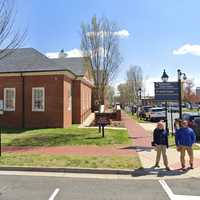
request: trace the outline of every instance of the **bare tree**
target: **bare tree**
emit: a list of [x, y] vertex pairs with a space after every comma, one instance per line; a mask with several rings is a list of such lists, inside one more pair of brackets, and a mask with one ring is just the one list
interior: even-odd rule
[[143, 83], [143, 73], [141, 67], [136, 65], [131, 65], [128, 71], [127, 72], [127, 84], [129, 97], [128, 97], [130, 102], [134, 104], [138, 103], [139, 97], [138, 92], [140, 88], [141, 90]]
[[16, 31], [14, 30], [16, 14], [14, 7], [14, 2], [11, 0], [0, 0], [0, 59], [1, 59], [9, 54], [13, 52], [13, 50], [17, 48], [21, 45], [25, 38], [27, 33], [27, 31], [25, 31], [22, 33], [19, 32], [21, 31]]
[[93, 16], [91, 22], [92, 23], [82, 23], [81, 28], [81, 49], [85, 56], [91, 57], [93, 72], [95, 88], [94, 97], [96, 99], [102, 104], [104, 103], [104, 99], [105, 93], [106, 88], [110, 82], [114, 77], [119, 67], [121, 60], [119, 49], [119, 39], [116, 33], [119, 29], [115, 23], [110, 21], [104, 17], [99, 19], [95, 16]]
[[107, 88], [107, 92], [106, 90], [107, 95], [106, 96], [108, 97], [109, 105], [112, 105], [114, 103], [115, 89], [113, 86], [109, 85]]
[[189, 103], [191, 104], [192, 103], [196, 103], [194, 102], [199, 100], [198, 99], [195, 94], [193, 90], [194, 85], [194, 81], [190, 79], [189, 79], [185, 82], [185, 86], [183, 91], [184, 93], [184, 100]]
[[124, 105], [129, 104], [130, 104], [129, 93], [128, 88], [128, 84], [126, 83], [123, 83], [119, 84], [117, 88], [118, 88], [119, 96], [119, 100], [120, 104]]

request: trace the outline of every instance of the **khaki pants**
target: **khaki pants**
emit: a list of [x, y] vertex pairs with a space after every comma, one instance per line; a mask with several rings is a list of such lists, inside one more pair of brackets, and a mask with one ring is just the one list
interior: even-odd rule
[[182, 167], [185, 167], [185, 152], [187, 151], [189, 157], [189, 161], [190, 165], [193, 165], [193, 151], [192, 147], [184, 146], [180, 146], [180, 159]]
[[156, 158], [156, 164], [159, 164], [160, 159], [161, 155], [162, 152], [163, 161], [165, 166], [168, 167], [168, 161], [166, 153], [166, 147], [167, 149], [166, 145], [157, 145], [156, 148], [157, 153]]

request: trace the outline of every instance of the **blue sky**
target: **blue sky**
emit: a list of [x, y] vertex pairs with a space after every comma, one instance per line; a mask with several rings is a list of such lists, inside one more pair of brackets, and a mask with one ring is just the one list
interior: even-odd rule
[[115, 79], [114, 84], [122, 82], [126, 79], [126, 71], [130, 64], [142, 66], [147, 86], [146, 92], [152, 94], [152, 82], [159, 79], [164, 68], [172, 79], [176, 79], [176, 71], [178, 67], [188, 74], [189, 78], [194, 78], [195, 83], [200, 86], [200, 69], [199, 65], [200, 61], [200, 11], [199, 13], [200, 4], [199, 0], [114, 0], [75, 0], [71, 1], [67, 0], [15, 0], [18, 13], [17, 16], [17, 27], [22, 28], [28, 26], [28, 38], [23, 46], [35, 48], [44, 53], [51, 52], [57, 52], [63, 48], [67, 51], [74, 49], [78, 49], [80, 45], [80, 38], [79, 33], [81, 21], [89, 21], [94, 13], [98, 16], [105, 16], [114, 21], [116, 21], [120, 28], [128, 31], [130, 36], [120, 40], [120, 47], [123, 58], [123, 62], [120, 69], [120, 74]]

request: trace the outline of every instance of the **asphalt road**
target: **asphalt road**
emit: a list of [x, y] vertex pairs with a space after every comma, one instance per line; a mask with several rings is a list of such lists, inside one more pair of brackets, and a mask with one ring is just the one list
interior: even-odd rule
[[[157, 180], [122, 180], [98, 179], [78, 178], [56, 177], [28, 176], [20, 175], [21, 176], [11, 175], [0, 175], [0, 200], [68, 200], [122, 200], [163, 200], [172, 199], [176, 200], [177, 195], [198, 195], [197, 199], [200, 199], [200, 192], [199, 187], [200, 183], [200, 179], [190, 179], [172, 180], [168, 180], [162, 183]], [[174, 194], [170, 196], [165, 190], [163, 184], [167, 184], [171, 189]]]

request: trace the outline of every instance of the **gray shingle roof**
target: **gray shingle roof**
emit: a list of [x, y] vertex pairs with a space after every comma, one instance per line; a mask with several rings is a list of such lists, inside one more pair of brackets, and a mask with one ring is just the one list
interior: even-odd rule
[[73, 73], [78, 76], [83, 76], [85, 74], [85, 70], [88, 65], [90, 65], [89, 60], [88, 58], [80, 57], [74, 57], [72, 58], [64, 58], [52, 59], [56, 64], [58, 66], [66, 67], [67, 69]]
[[0, 73], [13, 72], [33, 72], [50, 71], [69, 71], [76, 75], [77, 76], [83, 76], [85, 72], [86, 66], [90, 65], [89, 59], [87, 58], [65, 58], [51, 59], [47, 57], [38, 51], [32, 48], [21, 48], [14, 50], [14, 52], [5, 57], [1, 59], [0, 60]]

